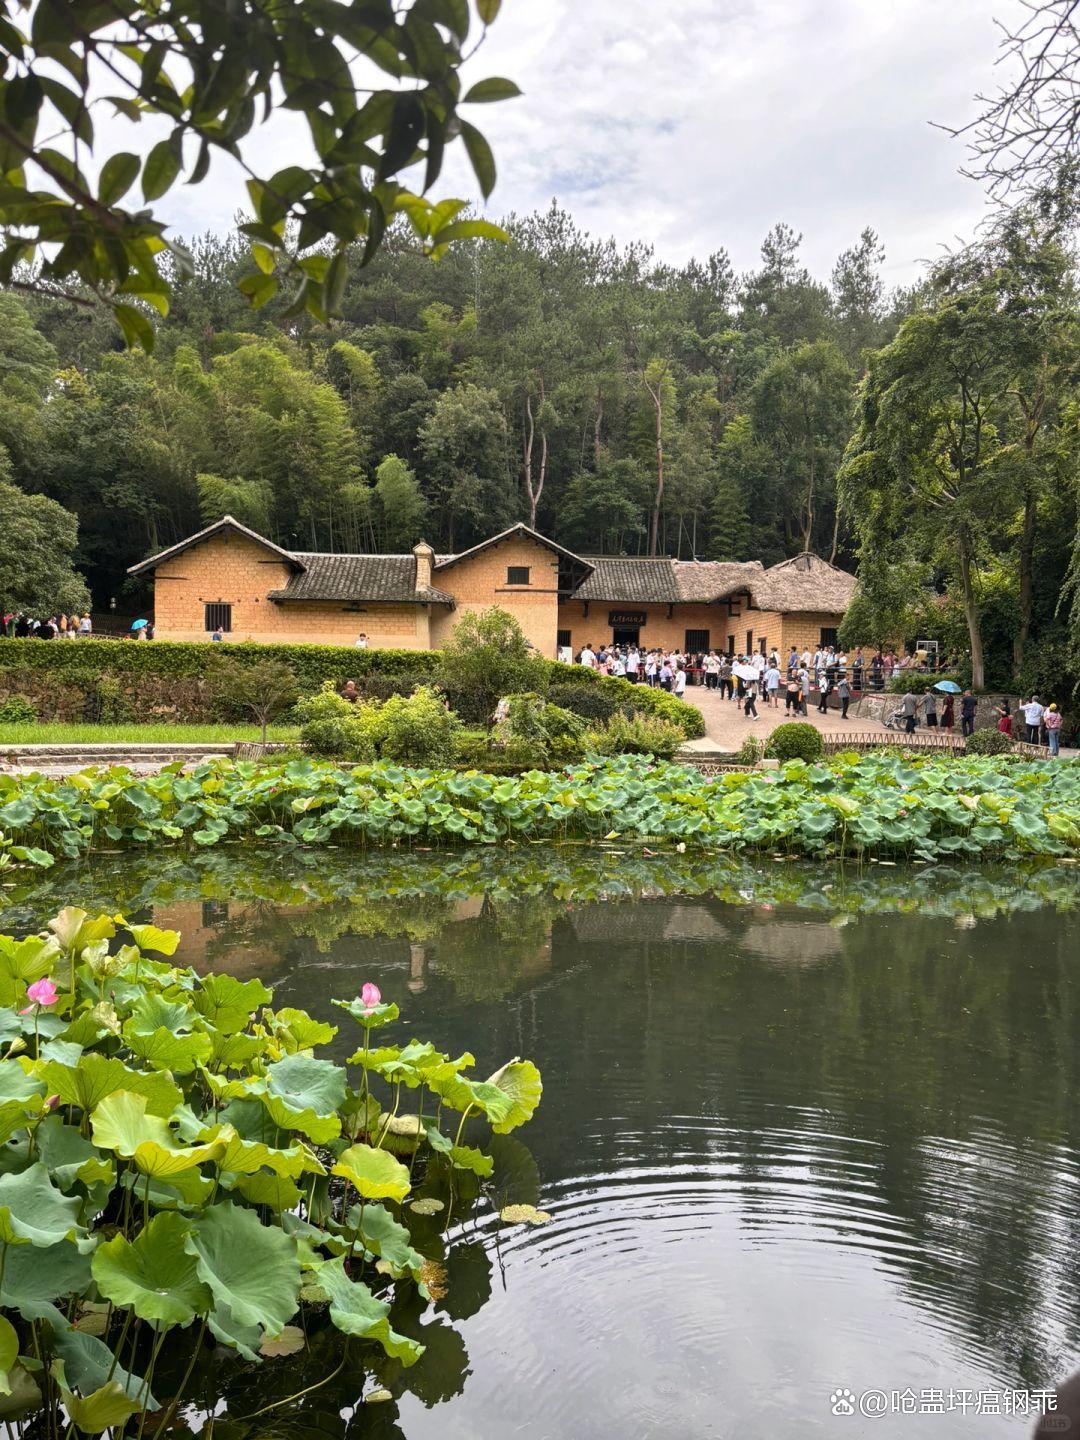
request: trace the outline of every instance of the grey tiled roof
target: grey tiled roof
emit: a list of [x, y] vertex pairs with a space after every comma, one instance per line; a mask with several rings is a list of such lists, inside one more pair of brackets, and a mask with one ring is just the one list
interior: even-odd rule
[[333, 601], [383, 603], [426, 603], [454, 605], [454, 598], [445, 592], [431, 587], [418, 591], [415, 586], [416, 564], [414, 555], [330, 554], [295, 552], [294, 557], [304, 568], [302, 572], [293, 576], [285, 587], [270, 592], [268, 598], [275, 601]]
[[574, 599], [622, 602], [655, 603], [671, 603], [680, 600], [674, 568], [674, 562], [669, 559], [632, 559], [617, 557], [583, 557], [594, 567], [591, 573], [574, 592]]

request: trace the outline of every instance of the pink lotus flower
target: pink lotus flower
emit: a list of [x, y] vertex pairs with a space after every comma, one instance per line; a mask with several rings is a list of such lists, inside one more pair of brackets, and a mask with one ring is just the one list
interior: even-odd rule
[[48, 1007], [56, 1003], [58, 996], [56, 987], [52, 980], [43, 977], [28, 987], [27, 998], [32, 1002], [19, 1012], [23, 1014], [30, 1013], [35, 1006]]
[[45, 1108], [49, 1111], [54, 1111], [58, 1109], [60, 1104], [60, 1097], [57, 1093], [48, 1097], [44, 1102]]
[[372, 982], [366, 982], [362, 988], [360, 997], [365, 1008], [365, 1013], [370, 1014], [381, 1001], [381, 992], [378, 986]]

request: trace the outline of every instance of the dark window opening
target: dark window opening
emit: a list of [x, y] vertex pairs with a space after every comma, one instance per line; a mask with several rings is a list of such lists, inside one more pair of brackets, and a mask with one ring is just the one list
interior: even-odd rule
[[694, 654], [708, 651], [710, 647], [710, 632], [706, 629], [686, 629], [685, 634], [685, 651]]
[[507, 585], [528, 585], [530, 582], [530, 567], [524, 566], [510, 566], [507, 570]]
[[821, 627], [820, 632], [820, 646], [823, 647], [831, 646], [836, 647], [838, 640], [838, 632], [837, 628], [831, 627]]
[[205, 630], [211, 632], [219, 628], [224, 632], [231, 632], [231, 603], [206, 603], [205, 608]]
[[746, 643], [745, 654], [748, 656], [753, 653], [754, 643], [754, 638], [752, 629], [746, 632]]
[[571, 645], [571, 630], [557, 630], [556, 644], [558, 648], [569, 648]]
[[202, 928], [213, 928], [221, 926], [227, 923], [229, 918], [229, 904], [227, 900], [213, 899], [202, 902]]
[[763, 656], [767, 654], [767, 637], [759, 636], [758, 639], [759, 648], [760, 652]]

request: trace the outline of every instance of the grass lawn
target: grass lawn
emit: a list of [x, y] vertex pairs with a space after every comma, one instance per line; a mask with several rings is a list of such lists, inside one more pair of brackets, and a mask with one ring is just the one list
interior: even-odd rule
[[[0, 746], [13, 744], [148, 743], [229, 743], [239, 741], [259, 741], [260, 728], [252, 724], [105, 724], [77, 723], [30, 723], [26, 724], [0, 724]], [[267, 741], [293, 743], [297, 741], [299, 730], [292, 726], [270, 725], [267, 734]]]

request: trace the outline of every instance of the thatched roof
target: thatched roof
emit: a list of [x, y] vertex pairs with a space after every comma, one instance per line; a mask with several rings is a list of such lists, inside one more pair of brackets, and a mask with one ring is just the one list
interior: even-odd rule
[[753, 600], [757, 608], [785, 613], [816, 612], [842, 615], [850, 604], [856, 585], [855, 576], [828, 563], [818, 556], [808, 552], [770, 567], [752, 588]]
[[673, 561], [680, 598], [683, 602], [707, 603], [728, 598], [740, 592], [751, 591], [764, 573], [761, 562]]

